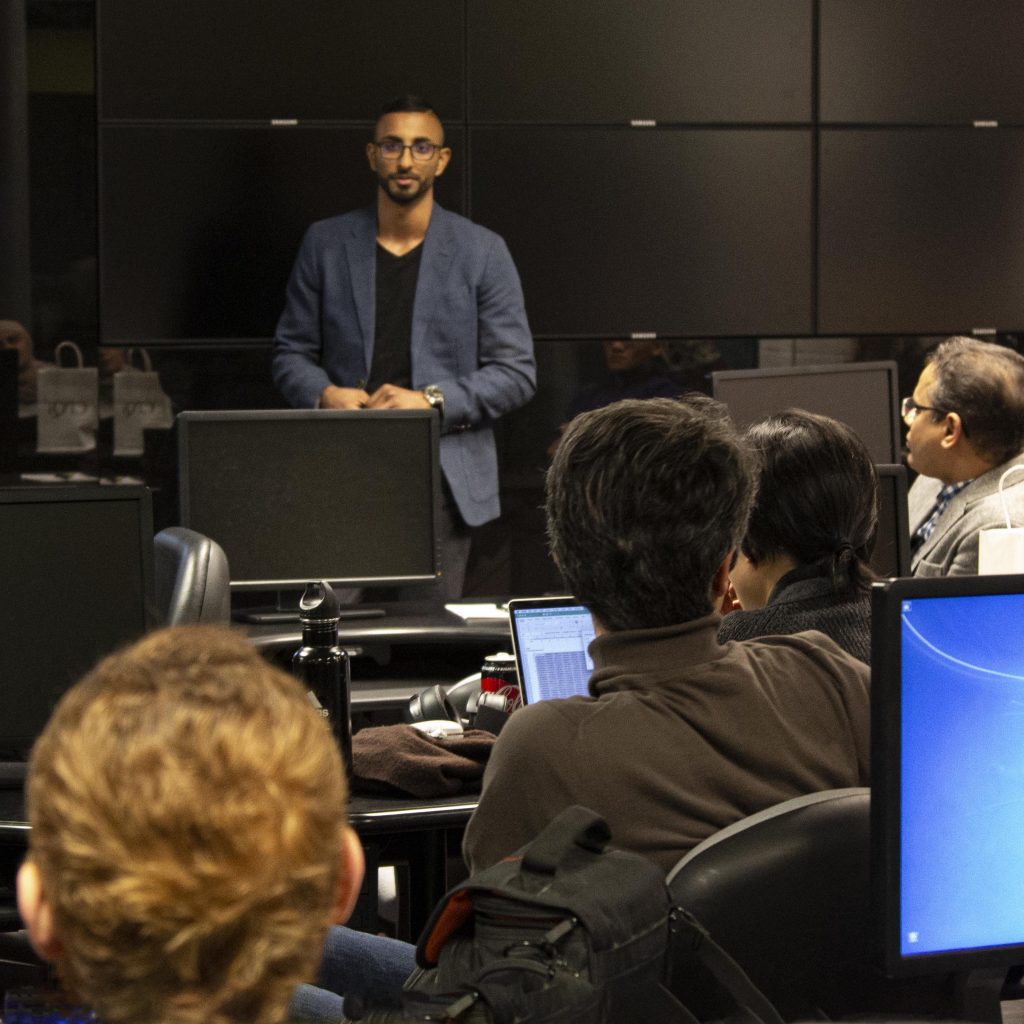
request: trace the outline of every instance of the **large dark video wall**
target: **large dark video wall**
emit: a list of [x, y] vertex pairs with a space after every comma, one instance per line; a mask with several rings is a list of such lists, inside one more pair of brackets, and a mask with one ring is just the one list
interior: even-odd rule
[[97, 0], [101, 334], [106, 342], [269, 339], [281, 307], [287, 275], [303, 232], [311, 221], [372, 201], [375, 191], [362, 151], [381, 103], [407, 90], [431, 97], [445, 119], [454, 158], [436, 193], [440, 202], [503, 234], [521, 271], [532, 328], [538, 337], [690, 336], [941, 333], [1024, 326], [1024, 78], [1018, 71], [1024, 4], [1009, 0], [644, 0], [467, 0]]

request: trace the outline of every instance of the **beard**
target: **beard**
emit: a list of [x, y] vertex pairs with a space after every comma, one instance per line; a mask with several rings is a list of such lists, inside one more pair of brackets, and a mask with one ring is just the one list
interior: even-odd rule
[[[432, 189], [434, 178], [433, 174], [422, 176], [410, 174], [406, 175], [378, 173], [377, 177], [379, 186], [393, 202], [399, 205], [411, 205]], [[397, 185], [394, 179], [399, 177], [410, 177], [413, 181], [413, 186], [407, 189], [403, 189]]]

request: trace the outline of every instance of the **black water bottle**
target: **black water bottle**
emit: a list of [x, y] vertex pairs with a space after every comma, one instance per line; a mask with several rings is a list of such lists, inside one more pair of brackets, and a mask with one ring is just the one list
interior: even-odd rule
[[350, 671], [348, 655], [338, 646], [339, 603], [333, 589], [326, 581], [308, 583], [298, 606], [302, 628], [302, 645], [295, 653], [292, 660], [292, 672], [306, 684], [310, 701], [329, 723], [341, 751], [348, 774], [352, 774], [352, 751], [350, 713]]

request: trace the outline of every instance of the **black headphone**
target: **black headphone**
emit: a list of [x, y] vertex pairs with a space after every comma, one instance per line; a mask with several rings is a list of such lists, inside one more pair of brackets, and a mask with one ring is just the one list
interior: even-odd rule
[[475, 676], [476, 686], [469, 685], [470, 693], [466, 702], [465, 717], [461, 715], [447, 695], [444, 687], [440, 683], [426, 688], [411, 697], [403, 710], [403, 720], [407, 723], [440, 720], [459, 722], [466, 727], [483, 729], [498, 735], [510, 714], [508, 698], [503, 694], [479, 691], [479, 678]]
[[407, 723], [441, 720], [460, 721], [460, 717], [456, 709], [446, 695], [444, 687], [439, 684], [435, 684], [410, 697], [406, 706], [403, 710], [403, 720]]

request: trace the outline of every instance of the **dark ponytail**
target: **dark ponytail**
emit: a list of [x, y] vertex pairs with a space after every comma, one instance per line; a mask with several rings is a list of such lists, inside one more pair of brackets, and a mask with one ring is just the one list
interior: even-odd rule
[[799, 410], [788, 410], [752, 425], [745, 435], [759, 458], [759, 489], [741, 551], [755, 563], [781, 555], [789, 555], [803, 571], [830, 578], [838, 594], [866, 592], [875, 576], [868, 563], [877, 533], [878, 481], [869, 452], [853, 430], [837, 420]]

